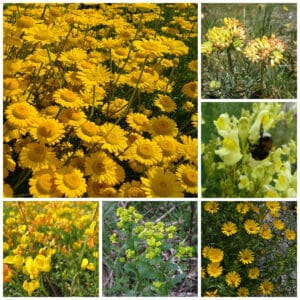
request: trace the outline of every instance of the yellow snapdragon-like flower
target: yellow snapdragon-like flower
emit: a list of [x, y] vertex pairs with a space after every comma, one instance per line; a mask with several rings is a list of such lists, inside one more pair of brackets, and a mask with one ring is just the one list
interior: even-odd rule
[[239, 144], [238, 131], [237, 129], [232, 129], [224, 139], [223, 139], [221, 148], [215, 151], [216, 154], [222, 159], [226, 166], [227, 165], [233, 165], [237, 163], [242, 157], [242, 156]]

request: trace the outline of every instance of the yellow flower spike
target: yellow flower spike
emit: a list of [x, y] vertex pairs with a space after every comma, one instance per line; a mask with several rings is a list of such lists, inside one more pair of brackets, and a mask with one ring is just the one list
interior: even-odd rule
[[38, 280], [26, 281], [28, 280], [24, 281], [23, 286], [22, 284], [23, 288], [23, 289], [27, 291], [29, 296], [32, 296], [32, 293], [41, 286], [40, 285], [40, 284]]

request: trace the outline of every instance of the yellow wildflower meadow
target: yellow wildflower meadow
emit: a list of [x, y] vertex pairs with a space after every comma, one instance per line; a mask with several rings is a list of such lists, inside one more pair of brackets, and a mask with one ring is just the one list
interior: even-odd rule
[[[77, 4], [28, 3], [24, 4], [5, 4], [3, 21], [4, 39], [4, 197], [11, 197], [140, 197], [196, 197], [198, 184], [197, 165], [197, 118], [197, 4], [171, 4], [131, 3], [99, 4], [93, 7]], [[31, 292], [37, 285], [27, 283], [26, 288]]]

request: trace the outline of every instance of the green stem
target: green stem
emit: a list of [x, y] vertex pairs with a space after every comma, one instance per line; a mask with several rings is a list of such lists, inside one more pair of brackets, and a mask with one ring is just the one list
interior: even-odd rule
[[95, 106], [94, 108], [95, 103], [96, 91], [96, 87], [94, 84], [93, 89], [93, 101], [90, 114], [89, 116], [89, 120], [93, 120], [92, 119], [94, 113], [94, 110]]
[[41, 285], [40, 283], [40, 287], [46, 297], [49, 297], [49, 295], [44, 286], [43, 280], [43, 276], [41, 276], [40, 281]]
[[234, 71], [233, 63], [231, 53], [229, 48], [227, 48], [227, 54], [228, 60], [230, 71], [234, 79], [234, 84], [236, 84], [236, 75]]
[[19, 176], [20, 180], [18, 180], [16, 184], [13, 187], [14, 192], [15, 191], [31, 174], [31, 170], [29, 169], [27, 170], [23, 170], [20, 177]]
[[263, 98], [264, 90], [264, 75], [265, 63], [263, 60], [261, 63], [261, 69], [260, 71], [261, 75], [260, 73], [261, 77], [260, 86], [261, 95]]

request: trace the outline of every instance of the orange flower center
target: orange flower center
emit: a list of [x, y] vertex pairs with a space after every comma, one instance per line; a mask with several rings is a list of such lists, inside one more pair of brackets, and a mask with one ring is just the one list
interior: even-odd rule
[[79, 175], [74, 173], [68, 173], [63, 176], [63, 181], [65, 185], [66, 186], [70, 189], [73, 190], [77, 189], [80, 185], [81, 181], [81, 179]]
[[81, 119], [81, 115], [79, 111], [77, 111], [69, 110], [67, 113], [67, 117], [71, 120], [75, 121], [79, 121]]
[[147, 120], [144, 118], [140, 116], [136, 115], [134, 116], [133, 117], [133, 121], [138, 125], [143, 126], [147, 124]]
[[28, 157], [31, 161], [36, 162], [40, 162], [45, 160], [47, 153], [46, 147], [42, 145], [36, 144], [37, 145], [33, 145], [28, 153]]
[[140, 189], [136, 187], [131, 187], [128, 191], [128, 197], [144, 197], [144, 192]]
[[106, 171], [105, 164], [101, 163], [103, 162], [97, 161], [99, 162], [95, 162], [92, 167], [93, 171], [97, 174], [104, 174]]
[[54, 178], [49, 174], [43, 174], [38, 178], [37, 183], [37, 188], [39, 192], [43, 194], [47, 194], [50, 193], [54, 186]]
[[188, 170], [184, 173], [183, 178], [184, 182], [188, 185], [192, 186], [196, 185], [198, 181], [197, 172], [196, 172], [193, 170]]
[[18, 106], [15, 106], [12, 112], [15, 118], [16, 117], [18, 119], [25, 119], [29, 117], [30, 115], [30, 108], [27, 106], [23, 104], [19, 104]]
[[174, 152], [175, 148], [174, 142], [173, 144], [171, 141], [166, 140], [162, 140], [159, 144], [163, 151], [163, 154], [166, 155], [170, 155]]
[[47, 40], [49, 38], [49, 34], [50, 35], [48, 30], [42, 30], [40, 31], [34, 35], [34, 38], [37, 40]]
[[160, 120], [156, 122], [153, 125], [154, 129], [156, 133], [161, 133], [159, 134], [165, 135], [169, 134], [171, 130], [169, 122], [165, 120]]
[[60, 95], [61, 99], [63, 99], [65, 101], [70, 102], [74, 102], [77, 98], [76, 94], [71, 91], [67, 90], [63, 91], [62, 91]]
[[117, 144], [119, 143], [119, 139], [118, 137], [115, 133], [111, 132], [110, 132], [106, 134], [105, 139], [109, 144]]
[[89, 136], [93, 136], [97, 135], [98, 131], [97, 126], [94, 124], [90, 122], [87, 122], [83, 124], [81, 128], [82, 128], [82, 132], [86, 135]]
[[148, 158], [152, 157], [153, 153], [152, 146], [149, 144], [142, 144], [137, 147], [137, 153], [144, 158]]
[[56, 132], [56, 128], [54, 123], [50, 121], [46, 121], [41, 125], [39, 126], [37, 131], [39, 135], [44, 137], [46, 138], [54, 136]]

